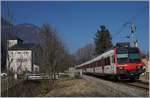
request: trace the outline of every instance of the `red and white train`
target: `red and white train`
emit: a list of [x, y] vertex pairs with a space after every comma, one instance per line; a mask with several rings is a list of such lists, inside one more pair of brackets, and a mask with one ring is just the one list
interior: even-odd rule
[[145, 71], [144, 66], [144, 65], [141, 60], [141, 53], [139, 49], [140, 48], [134, 47], [117, 47], [119, 48], [114, 48], [100, 55], [95, 58], [84, 63], [76, 66], [76, 69], [82, 71], [84, 73], [90, 73], [100, 75], [106, 76], [110, 76], [115, 79], [139, 79], [140, 74], [141, 74]]

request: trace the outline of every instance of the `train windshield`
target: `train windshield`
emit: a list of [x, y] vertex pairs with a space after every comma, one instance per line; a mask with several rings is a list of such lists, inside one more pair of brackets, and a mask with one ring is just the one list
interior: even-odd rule
[[140, 56], [139, 52], [137, 48], [122, 48], [120, 49], [121, 48], [117, 49], [117, 60], [118, 64], [131, 63], [141, 62], [140, 61]]

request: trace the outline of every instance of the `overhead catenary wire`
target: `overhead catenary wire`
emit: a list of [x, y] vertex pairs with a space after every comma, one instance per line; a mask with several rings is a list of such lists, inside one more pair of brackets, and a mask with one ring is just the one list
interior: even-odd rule
[[145, 7], [139, 11], [133, 16], [132, 16], [130, 20], [129, 18], [129, 21], [123, 24], [119, 29], [114, 35], [115, 35], [114, 38], [118, 37], [118, 35], [122, 33], [123, 30], [128, 24], [135, 23], [136, 18], [140, 16], [142, 12], [143, 14], [148, 7]]

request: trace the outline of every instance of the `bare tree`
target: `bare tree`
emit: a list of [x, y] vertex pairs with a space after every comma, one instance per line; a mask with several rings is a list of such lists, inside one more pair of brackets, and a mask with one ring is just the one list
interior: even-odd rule
[[41, 69], [44, 73], [48, 73], [51, 77], [55, 76], [57, 64], [58, 63], [57, 60], [59, 56], [58, 57], [59, 52], [60, 42], [56, 31], [51, 27], [50, 27], [48, 23], [47, 23], [43, 24], [43, 25], [40, 30], [40, 44], [42, 48], [42, 59], [41, 63], [42, 61]]
[[43, 24], [43, 25], [40, 30], [40, 45], [42, 48], [42, 59], [40, 68], [43, 72], [47, 73], [52, 77], [55, 79], [55, 75], [61, 71], [67, 69], [71, 63], [70, 56], [64, 44], [58, 35], [58, 33], [47, 23]]
[[80, 48], [75, 52], [74, 57], [76, 61], [76, 64], [80, 64], [93, 58], [94, 56], [94, 52], [95, 48], [94, 44], [88, 44], [84, 46], [85, 47]]

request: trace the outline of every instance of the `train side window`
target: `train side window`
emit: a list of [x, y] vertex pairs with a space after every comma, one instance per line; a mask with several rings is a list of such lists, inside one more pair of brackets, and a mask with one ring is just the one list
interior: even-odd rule
[[102, 66], [105, 66], [105, 59], [102, 59]]
[[110, 57], [107, 57], [105, 60], [105, 65], [110, 65]]
[[110, 57], [108, 57], [108, 65], [110, 65]]
[[98, 62], [98, 66], [102, 66], [102, 60], [99, 60]]
[[96, 62], [94, 62], [94, 67], [96, 67]]
[[103, 66], [103, 59], [101, 59], [100, 62], [100, 66]]
[[91, 62], [89, 65], [89, 69], [92, 65], [92, 64]]
[[105, 58], [105, 61], [104, 66], [108, 65], [107, 64], [107, 58]]
[[104, 62], [104, 66], [108, 65], [107, 64], [107, 59], [105, 57]]
[[98, 64], [100, 65], [98, 66], [102, 66], [102, 60], [103, 59], [99, 60]]
[[104, 59], [104, 66], [109, 65], [110, 65], [110, 57], [108, 57]]
[[99, 63], [99, 61], [97, 61], [97, 67], [100, 66]]
[[96, 67], [98, 67], [98, 61], [96, 61]]

